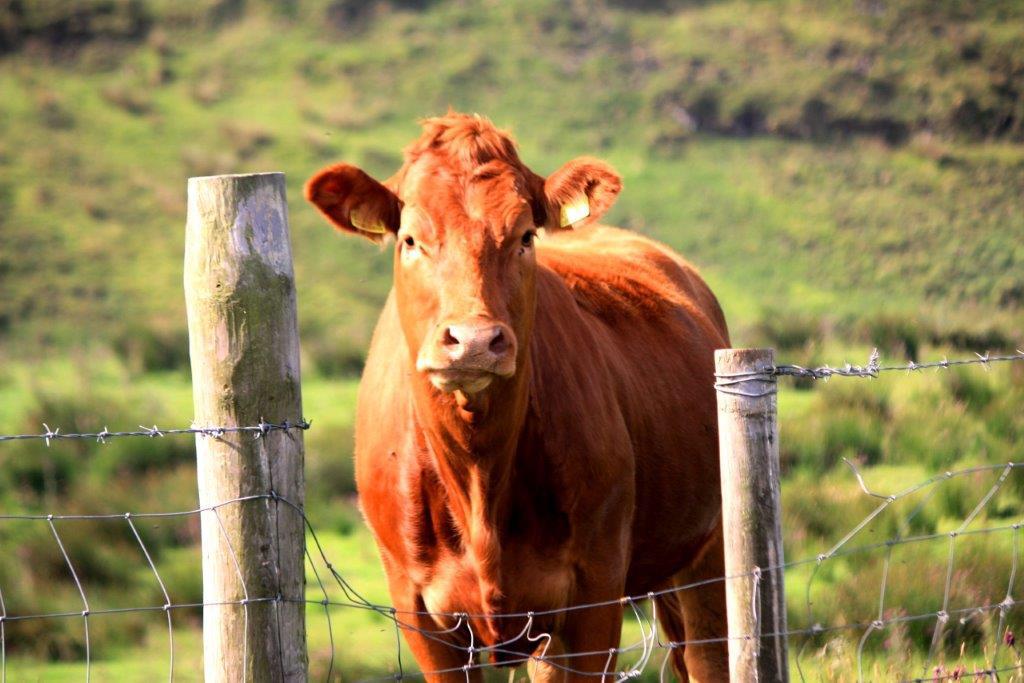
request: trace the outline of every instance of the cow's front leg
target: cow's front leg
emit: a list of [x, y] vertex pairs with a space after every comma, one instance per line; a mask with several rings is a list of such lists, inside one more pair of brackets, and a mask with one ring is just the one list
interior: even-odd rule
[[[584, 681], [608, 683], [616, 679], [617, 650], [620, 643], [623, 615], [622, 607], [618, 604], [587, 608], [570, 614], [565, 622], [562, 635], [565, 654], [582, 653], [592, 653], [579, 656], [569, 656], [550, 660], [563, 667], [562, 672], [566, 681]], [[584, 600], [585, 603], [602, 602], [618, 598], [621, 591], [616, 591], [614, 595], [601, 598]], [[608, 676], [595, 676], [606, 672]]]
[[481, 679], [480, 668], [463, 669], [466, 665], [476, 663], [477, 657], [471, 658], [467, 649], [469, 624], [464, 620], [454, 619], [450, 625], [439, 624], [430, 616], [419, 591], [414, 584], [404, 573], [385, 562], [389, 587], [395, 611], [394, 616], [419, 668], [428, 682], [461, 683], [478, 683]]
[[566, 680], [565, 672], [554, 664], [566, 664], [567, 662], [560, 657], [566, 653], [560, 637], [544, 634], [527, 665], [527, 672], [531, 683], [554, 683]]
[[[615, 678], [617, 651], [621, 635], [623, 612], [618, 600], [622, 592], [622, 581], [616, 581], [613, 585], [602, 590], [580, 594], [575, 604], [612, 603], [596, 607], [588, 607], [567, 612], [558, 634], [551, 637], [550, 642], [540, 644], [528, 666], [531, 683], [555, 681], [611, 681]], [[601, 677], [606, 672], [610, 675]]]
[[632, 491], [620, 491], [619, 495], [606, 501], [604, 508], [591, 517], [595, 527], [590, 537], [578, 539], [579, 546], [587, 551], [576, 551], [576, 556], [592, 558], [591, 562], [577, 566], [572, 603], [577, 608], [564, 612], [564, 619], [557, 630], [559, 638], [554, 640], [546, 658], [532, 668], [537, 670], [538, 678], [534, 678], [531, 669], [531, 681], [582, 681], [607, 683], [615, 680], [618, 647], [620, 643], [624, 608], [619, 600], [623, 596], [628, 565], [631, 520], [621, 517], [617, 511], [633, 508]]
[[458, 630], [450, 631], [438, 625], [431, 617], [416, 613], [425, 611], [421, 600], [417, 600], [418, 606], [407, 609], [396, 606], [397, 610], [396, 614], [401, 630], [426, 681], [432, 682], [457, 683], [478, 683], [481, 679], [481, 671], [479, 667], [464, 670], [465, 665], [478, 662], [477, 655], [470, 658], [463, 640], [469, 627], [464, 621]]
[[475, 683], [480, 680], [480, 668], [464, 669], [467, 664], [476, 664], [478, 659], [474, 654], [471, 661], [463, 640], [469, 627], [464, 621], [457, 631], [440, 627], [430, 616], [418, 612], [425, 611], [422, 600], [417, 599], [410, 604], [399, 606], [395, 600], [395, 616], [402, 635], [411, 649], [424, 678], [428, 681], [450, 683], [455, 682], [464, 683], [468, 681]]

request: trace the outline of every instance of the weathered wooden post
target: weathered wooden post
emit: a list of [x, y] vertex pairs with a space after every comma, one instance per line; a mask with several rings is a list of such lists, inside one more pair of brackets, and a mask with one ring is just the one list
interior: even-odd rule
[[758, 681], [762, 683], [788, 680], [786, 609], [782, 565], [784, 561], [782, 545], [777, 414], [775, 377], [768, 372], [774, 365], [773, 349], [722, 349], [715, 352], [726, 576], [740, 576], [726, 581], [729, 644], [730, 680], [734, 682]]
[[[265, 173], [189, 178], [185, 262], [185, 281], [196, 426], [242, 426], [302, 420], [296, 302], [283, 173]], [[303, 433], [298, 429], [276, 430], [257, 436], [252, 432], [226, 433], [218, 437], [197, 435], [197, 451], [203, 568], [205, 681], [306, 681], [307, 667], [304, 613], [304, 530], [302, 517], [276, 495], [298, 506], [304, 506]], [[256, 498], [228, 503], [250, 495]]]

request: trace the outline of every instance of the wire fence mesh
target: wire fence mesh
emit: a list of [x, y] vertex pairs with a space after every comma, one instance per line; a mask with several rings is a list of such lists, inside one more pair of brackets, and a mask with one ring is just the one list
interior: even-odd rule
[[[157, 512], [125, 512], [101, 514], [0, 514], [0, 522], [41, 523], [47, 525], [81, 601], [81, 609], [44, 612], [10, 613], [0, 584], [0, 681], [8, 681], [8, 628], [24, 622], [53, 619], [81, 618], [83, 627], [85, 679], [91, 681], [92, 665], [92, 644], [90, 636], [90, 618], [107, 615], [160, 612], [166, 613], [168, 645], [168, 680], [174, 680], [174, 631], [172, 614], [176, 611], [212, 607], [240, 606], [247, 616], [250, 606], [265, 603], [278, 603], [283, 600], [304, 601], [305, 596], [251, 596], [240, 569], [237, 573], [241, 595], [238, 600], [213, 603], [172, 601], [168, 588], [137, 525], [142, 520], [160, 520], [195, 517], [205, 514], [213, 515], [226, 541], [227, 533], [220, 518], [220, 511], [227, 506], [265, 501], [276, 505], [284, 501], [272, 489], [264, 493], [241, 496], [212, 505], [183, 511]], [[58, 527], [58, 523], [87, 522], [124, 522], [159, 587], [163, 600], [161, 604], [98, 608], [90, 604], [88, 592]], [[107, 428], [94, 432], [63, 432], [44, 424], [42, 433], [5, 435], [0, 436], [0, 441], [41, 440], [48, 447], [61, 440], [94, 440], [102, 444], [112, 439], [128, 437], [162, 438], [167, 436], [188, 435], [219, 439], [229, 434], [249, 434], [258, 439], [276, 431], [307, 430], [311, 425], [306, 419], [271, 423], [263, 420], [254, 425], [240, 426], [191, 426], [187, 428], [161, 429], [155, 425], [134, 430], [112, 431]], [[238, 565], [231, 543], [227, 541], [237, 571]], [[288, 501], [287, 505], [301, 513], [301, 508]], [[250, 646], [247, 640], [242, 645], [246, 649]]]
[[[283, 602], [297, 602], [322, 611], [328, 638], [326, 680], [339, 678], [336, 635], [332, 617], [337, 609], [366, 611], [387, 622], [395, 637], [392, 671], [365, 680], [380, 680], [459, 675], [469, 681], [486, 669], [540, 662], [567, 674], [619, 681], [646, 676], [666, 679], [673, 652], [689, 646], [730, 641], [726, 638], [674, 641], [664, 638], [658, 628], [658, 604], [687, 591], [730, 580], [759, 583], [776, 571], [787, 576], [791, 628], [784, 632], [794, 646], [793, 663], [801, 680], [817, 680], [839, 637], [856, 644], [844, 677], [860, 680], [878, 679], [876, 651], [909, 661], [898, 676], [906, 680], [998, 679], [1002, 673], [1019, 673], [1024, 665], [1014, 632], [1022, 622], [1020, 608], [1024, 600], [1020, 563], [1020, 532], [1024, 524], [1024, 511], [1002, 509], [999, 515], [986, 514], [1011, 483], [1024, 489], [1023, 461], [978, 465], [943, 472], [893, 491], [876, 490], [857, 464], [847, 459], [851, 484], [871, 506], [867, 514], [851, 523], [847, 532], [813, 557], [618, 599], [545, 610], [482, 615], [459, 612], [404, 611], [366, 598], [345, 576], [344, 566], [332, 560], [304, 508], [270, 490], [184, 511], [93, 514], [0, 514], [0, 523], [45, 525], [62, 559], [78, 603], [57, 611], [32, 611], [31, 606], [10, 610], [0, 583], [0, 681], [7, 682], [9, 630], [25, 623], [54, 620], [82, 620], [84, 679], [91, 680], [94, 660], [89, 627], [96, 619], [134, 613], [166, 616], [167, 680], [176, 679], [175, 614], [209, 608], [250, 610], [271, 609]], [[227, 543], [238, 578], [237, 599], [222, 602], [178, 601], [146, 542], [146, 522], [213, 516], [226, 540], [221, 510], [240, 505], [273, 505], [277, 513], [298, 515], [307, 533], [307, 575], [312, 578], [304, 595], [254, 594], [239, 569], [234, 547]], [[83, 579], [74, 552], [68, 550], [66, 525], [76, 522], [123, 524], [159, 589], [159, 604], [100, 606]], [[1013, 354], [882, 366], [876, 351], [864, 366], [802, 368], [794, 365], [770, 366], [753, 373], [717, 377], [717, 390], [756, 396], [774, 391], [777, 377], [792, 376], [824, 381], [834, 377], [873, 378], [881, 374], [1024, 361], [1024, 351]], [[552, 615], [612, 607], [625, 610], [637, 637], [608, 651], [563, 651], [552, 647], [552, 635], [539, 624]], [[240, 426], [141, 427], [137, 430], [63, 433], [46, 425], [40, 433], [0, 435], [0, 441], [42, 440], [48, 446], [73, 439], [163, 438], [182, 434], [216, 439], [243, 433], [258, 439], [273, 431], [307, 430], [311, 423], [302, 419]], [[944, 519], [944, 529], [914, 534], [916, 521], [930, 502], [954, 481], [991, 479], [959, 519]], [[829, 618], [830, 599], [819, 590], [826, 573], [864, 571], [872, 599], [870, 613], [844, 612], [841, 618]], [[413, 631], [458, 653], [461, 665], [434, 671], [419, 671], [402, 658], [402, 632]], [[938, 567], [932, 609], [896, 602], [900, 563], [915, 572], [915, 561]], [[986, 584], [999, 594], [959, 591], [967, 567], [985, 563], [985, 550], [1009, 555], [1008, 573], [997, 581], [994, 572]], [[485, 617], [509, 622], [512, 635], [496, 642], [481, 642], [471, 623]], [[928, 640], [926, 651], [912, 658], [907, 650], [909, 628]], [[941, 562], [932, 553], [896, 558], [896, 553], [944, 543]], [[758, 631], [734, 639], [750, 644], [779, 634], [759, 624]], [[581, 670], [578, 661], [599, 656], [606, 662], [603, 671]], [[978, 545], [978, 539], [1001, 538], [1000, 545]], [[245, 637], [241, 648], [266, 647]], [[948, 656], [959, 639], [961, 656]], [[979, 654], [964, 657], [965, 644]]]

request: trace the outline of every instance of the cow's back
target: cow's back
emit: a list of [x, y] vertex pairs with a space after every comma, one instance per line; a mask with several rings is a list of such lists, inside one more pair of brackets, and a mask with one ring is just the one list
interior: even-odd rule
[[727, 340], [728, 334], [723, 314], [715, 297], [693, 266], [666, 246], [632, 232], [607, 226], [547, 233], [538, 243], [538, 258], [541, 264], [556, 272], [571, 290], [578, 303], [611, 324], [626, 318], [653, 317], [683, 313], [702, 327], [707, 335]]
[[552, 234], [539, 241], [538, 260], [570, 290], [580, 309], [578, 324], [586, 325], [610, 343], [579, 351], [601, 356], [595, 360], [610, 368], [616, 384], [618, 401], [633, 444], [636, 478], [636, 516], [633, 526], [633, 555], [627, 589], [649, 590], [672, 570], [668, 557], [690, 557], [717, 523], [720, 508], [713, 350], [728, 346], [728, 332], [718, 302], [693, 267], [664, 246], [636, 234], [608, 227], [596, 228]]

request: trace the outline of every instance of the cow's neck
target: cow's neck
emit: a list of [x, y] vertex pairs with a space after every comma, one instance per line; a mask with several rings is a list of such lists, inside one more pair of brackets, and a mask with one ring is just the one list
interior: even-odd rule
[[482, 399], [465, 401], [450, 395], [439, 396], [424, 382], [416, 388], [417, 417], [426, 436], [439, 477], [443, 485], [452, 517], [482, 578], [498, 580], [500, 571], [500, 550], [498, 532], [501, 522], [500, 511], [505, 510], [514, 469], [514, 460], [527, 409], [529, 361], [522, 363], [515, 376], [492, 387]]

